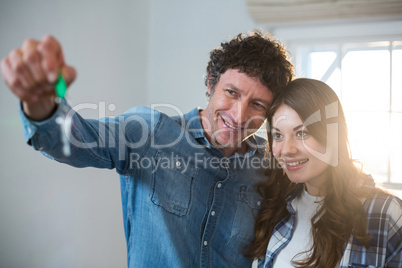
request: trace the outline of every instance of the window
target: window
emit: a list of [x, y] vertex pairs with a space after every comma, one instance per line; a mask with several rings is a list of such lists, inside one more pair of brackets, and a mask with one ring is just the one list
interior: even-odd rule
[[402, 38], [394, 40], [381, 40], [373, 42], [334, 42], [327, 44], [312, 45], [306, 44], [297, 46], [296, 52], [298, 67], [303, 73], [298, 76], [308, 77], [324, 81], [336, 91], [343, 105], [348, 123], [350, 144], [353, 158], [361, 160], [368, 173], [372, 174], [375, 180], [382, 183], [389, 188], [402, 190]]

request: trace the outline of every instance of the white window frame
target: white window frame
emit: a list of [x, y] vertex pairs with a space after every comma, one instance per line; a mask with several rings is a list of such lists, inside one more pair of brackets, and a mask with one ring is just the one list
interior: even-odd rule
[[[389, 49], [391, 49], [393, 42], [402, 40], [402, 20], [400, 21], [370, 21], [366, 22], [349, 24], [344, 22], [336, 23], [335, 25], [324, 22], [321, 26], [313, 25], [285, 26], [284, 28], [270, 29], [280, 40], [287, 45], [288, 50], [291, 52], [296, 71], [296, 77], [309, 77], [310, 75], [307, 70], [308, 56], [308, 52], [329, 51], [333, 51], [335, 47], [337, 54], [336, 67], [341, 68], [341, 63], [342, 59], [345, 54], [344, 46], [348, 44], [355, 44], [390, 41]], [[385, 187], [394, 190], [402, 190], [402, 183], [390, 183], [390, 154], [388, 154], [388, 169], [387, 182], [381, 184]], [[390, 83], [390, 91], [391, 96], [390, 101], [392, 101], [392, 83]], [[389, 115], [396, 112], [392, 110], [391, 102], [390, 105]], [[392, 53], [389, 54], [391, 58], [390, 63], [392, 68]], [[342, 97], [342, 89], [339, 96]], [[392, 78], [392, 73], [391, 71], [390, 82]], [[325, 82], [325, 74], [323, 78]]]

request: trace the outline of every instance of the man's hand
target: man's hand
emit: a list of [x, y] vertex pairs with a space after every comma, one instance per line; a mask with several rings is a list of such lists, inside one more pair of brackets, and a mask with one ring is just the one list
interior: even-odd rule
[[12, 50], [8, 56], [1, 61], [1, 70], [3, 78], [6, 84], [10, 89], [22, 102], [24, 111], [31, 119], [39, 121], [46, 119], [50, 116], [56, 105], [54, 100], [56, 95], [55, 94], [54, 85], [58, 78], [58, 73], [61, 72], [67, 84], [70, 85], [74, 80], [76, 76], [76, 72], [74, 68], [65, 64], [62, 48], [58, 41], [51, 36], [46, 36], [40, 41], [29, 39], [25, 40], [21, 48]]

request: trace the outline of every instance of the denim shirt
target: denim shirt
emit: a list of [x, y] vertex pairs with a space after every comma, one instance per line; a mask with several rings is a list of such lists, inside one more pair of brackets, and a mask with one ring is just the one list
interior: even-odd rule
[[[262, 199], [256, 191], [256, 185], [265, 179], [264, 170], [269, 164], [265, 157], [265, 140], [256, 135], [248, 139], [250, 150], [244, 155], [236, 155], [226, 158], [221, 151], [209, 144], [204, 135], [199, 116], [199, 110], [195, 109], [183, 116], [170, 117], [164, 114], [146, 107], [136, 107], [117, 117], [98, 120], [85, 120], [63, 100], [54, 115], [46, 121], [38, 122], [31, 121], [20, 111], [26, 140], [35, 150], [39, 150], [48, 157], [75, 167], [115, 168], [120, 177], [124, 227], [127, 245], [128, 267], [251, 267], [252, 260], [245, 258], [242, 254], [242, 249], [253, 239], [254, 217], [258, 212]], [[57, 117], [64, 114], [72, 124], [67, 130], [71, 156], [63, 155], [62, 133], [57, 123]]]

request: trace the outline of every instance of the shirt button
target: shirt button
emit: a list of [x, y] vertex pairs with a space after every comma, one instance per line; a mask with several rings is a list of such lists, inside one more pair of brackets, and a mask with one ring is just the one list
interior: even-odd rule
[[222, 184], [220, 183], [218, 183], [217, 187], [220, 188], [221, 188]]
[[215, 216], [215, 211], [212, 211], [211, 214], [213, 216]]
[[261, 201], [258, 201], [257, 204], [259, 206], [261, 206]]
[[179, 161], [176, 162], [176, 167], [180, 167], [181, 166], [181, 162]]
[[206, 242], [205, 240], [203, 244], [205, 245], [203, 246], [205, 246], [209, 245], [208, 244], [207, 240]]

